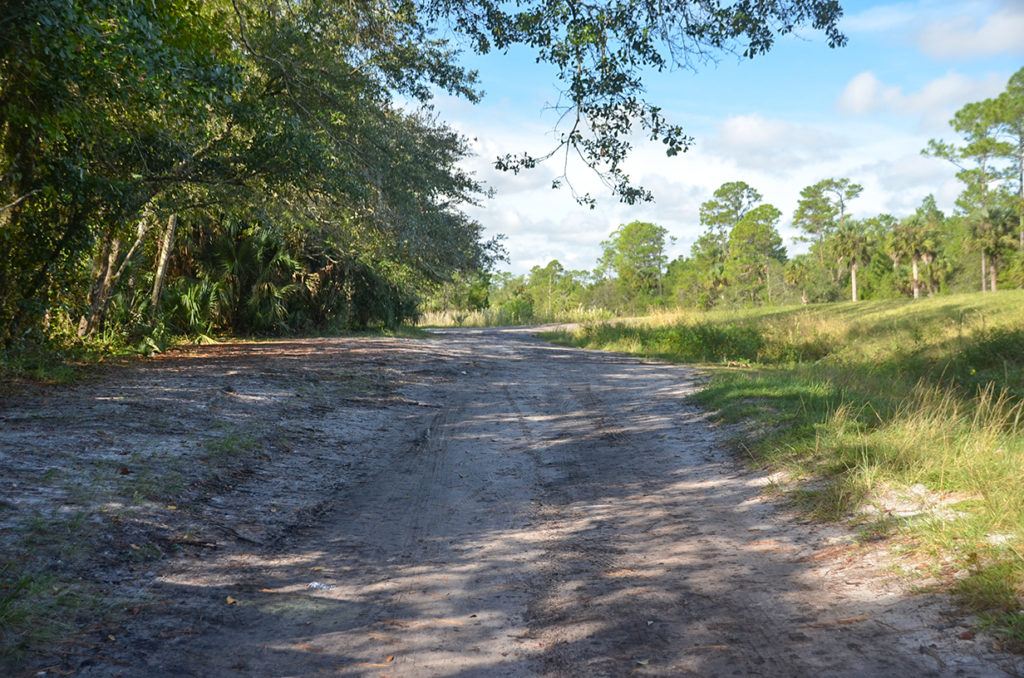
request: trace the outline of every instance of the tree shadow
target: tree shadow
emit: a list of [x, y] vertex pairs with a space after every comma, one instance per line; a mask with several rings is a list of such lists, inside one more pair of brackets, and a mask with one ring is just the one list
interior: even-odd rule
[[[292, 519], [259, 544], [227, 539], [218, 549], [157, 561], [128, 623], [107, 642], [98, 642], [74, 668], [81, 676], [189, 676], [394, 675], [421, 676], [943, 675], [980, 666], [966, 648], [960, 660], [945, 648], [919, 653], [920, 644], [942, 632], [942, 600], [905, 599], [897, 588], [869, 587], [860, 592], [826, 573], [847, 567], [822, 554], [836, 534], [799, 524], [763, 496], [764, 479], [732, 461], [703, 412], [682, 402], [696, 378], [689, 370], [630, 358], [547, 346], [517, 330], [448, 332], [444, 344], [417, 343], [404, 366], [421, 370], [404, 378], [388, 429], [358, 428], [352, 432], [350, 467], [308, 466], [309, 473], [337, 473], [331, 484], [310, 486], [321, 509], [311, 520]], [[363, 350], [366, 361], [396, 361], [386, 340], [373, 349], [340, 341], [336, 347], [283, 342], [269, 350], [274, 357], [246, 367], [244, 355], [218, 355], [212, 364], [186, 367], [197, 375], [207, 368], [221, 378], [239, 378], [236, 393], [255, 395], [232, 370], [265, 370], [295, 359], [298, 372], [281, 369], [284, 384], [311, 367], [305, 355], [322, 353], [321, 380]], [[280, 415], [297, 384], [287, 390], [264, 389], [259, 398], [231, 400], [248, 422]], [[353, 403], [325, 398], [311, 423], [358, 425], [349, 415]], [[219, 505], [206, 500], [196, 508], [215, 520]], [[275, 470], [273, 452], [263, 469]], [[443, 403], [426, 400], [443, 392]]]

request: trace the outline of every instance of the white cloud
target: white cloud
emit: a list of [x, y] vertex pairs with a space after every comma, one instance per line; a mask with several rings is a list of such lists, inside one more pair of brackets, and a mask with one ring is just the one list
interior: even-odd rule
[[717, 133], [708, 143], [708, 150], [732, 159], [740, 169], [768, 170], [785, 174], [822, 156], [840, 150], [845, 144], [842, 138], [813, 126], [776, 119], [771, 119], [755, 114], [730, 116], [718, 126]]
[[835, 104], [840, 112], [855, 115], [864, 115], [882, 112], [923, 117], [927, 123], [945, 123], [951, 116], [953, 112], [969, 101], [976, 101], [998, 94], [1005, 85], [1004, 79], [994, 73], [981, 80], [972, 78], [953, 72], [932, 80], [916, 91], [905, 93], [902, 87], [883, 83], [871, 71], [865, 71], [852, 78], [843, 89]]
[[865, 71], [859, 74], [849, 81], [842, 91], [836, 103], [838, 109], [845, 113], [861, 115], [889, 108], [902, 97], [901, 88], [896, 86], [886, 87], [873, 73]]
[[938, 19], [926, 25], [916, 36], [916, 42], [923, 52], [935, 58], [969, 58], [1005, 54], [1024, 54], [1024, 3], [1012, 0], [999, 9], [981, 19], [964, 14]]
[[536, 265], [545, 266], [551, 259], [558, 259], [563, 266], [572, 269], [592, 269], [600, 251], [599, 244], [618, 224], [616, 207], [606, 195], [601, 197], [605, 201], [601, 209], [591, 210], [576, 204], [566, 190], [552, 190], [548, 185], [534, 190], [511, 194], [500, 194], [480, 208], [468, 208], [467, 213], [482, 224], [488, 237], [502, 232], [510, 237], [503, 243], [509, 252], [508, 268], [517, 273], [524, 273]]
[[942, 193], [946, 183], [954, 180], [947, 162], [935, 158], [922, 156], [918, 153], [905, 153], [888, 157], [862, 165], [851, 171], [852, 176], [861, 177], [875, 198], [871, 207], [877, 211], [902, 216], [910, 213], [919, 206], [924, 197], [929, 194], [938, 195]]

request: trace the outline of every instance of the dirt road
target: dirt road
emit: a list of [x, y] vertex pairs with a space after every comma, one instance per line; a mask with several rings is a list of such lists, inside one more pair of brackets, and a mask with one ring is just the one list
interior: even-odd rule
[[[97, 495], [98, 515], [121, 526], [121, 537], [105, 544], [103, 577], [123, 610], [116, 627], [99, 626], [46, 671], [45, 661], [24, 668], [36, 675], [175, 677], [354, 675], [358, 676], [1019, 676], [1021, 660], [993, 651], [991, 641], [973, 634], [943, 596], [909, 596], [904, 585], [886, 573], [884, 547], [858, 547], [842, 529], [800, 523], [763, 493], [767, 479], [735, 462], [702, 412], [684, 402], [700, 378], [687, 368], [546, 345], [523, 330], [452, 330], [428, 340], [342, 339], [212, 347], [130, 368], [60, 395], [38, 393], [2, 409], [6, 445], [33, 426], [60, 437], [55, 410], [78, 417], [62, 434], [70, 447], [125, 459], [117, 444], [161, 450], [181, 463], [205, 452], [176, 496], [128, 504], [111, 520], [111, 493]], [[229, 427], [227, 452], [200, 436], [209, 427]], [[142, 562], [116, 556], [146, 548], [145, 538], [161, 553]], [[115, 443], [84, 445], [98, 429]]]

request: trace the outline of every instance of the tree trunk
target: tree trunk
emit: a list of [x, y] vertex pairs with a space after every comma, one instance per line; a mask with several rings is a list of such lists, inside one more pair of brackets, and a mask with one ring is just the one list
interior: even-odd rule
[[851, 265], [852, 302], [858, 302], [857, 272], [858, 266], [856, 262]]
[[990, 291], [994, 292], [997, 288], [997, 268], [994, 260], [990, 260], [989, 265], [990, 287]]
[[162, 290], [165, 275], [174, 241], [178, 218], [176, 214], [172, 214], [168, 220], [168, 225], [162, 242], [157, 266], [154, 279], [150, 310], [152, 319], [156, 319], [160, 297]]
[[550, 321], [552, 314], [552, 284], [554, 275], [553, 272], [549, 275], [548, 285], [547, 306], [548, 321]]
[[987, 260], [985, 250], [981, 250], [981, 276], [982, 292], [987, 291]]
[[920, 287], [919, 276], [918, 259], [916, 255], [912, 259], [912, 281], [913, 299], [919, 299], [920, 295]]
[[100, 270], [90, 295], [90, 311], [87, 317], [83, 316], [78, 328], [78, 336], [83, 337], [90, 335], [102, 326], [101, 308], [105, 307], [105, 300], [109, 297], [109, 293], [113, 280], [116, 262], [119, 254], [121, 243], [120, 238], [112, 237], [107, 239], [101, 255]]
[[[106, 280], [100, 287], [99, 292], [91, 301], [90, 313], [84, 324], [79, 326], [79, 336], [87, 336], [102, 328], [105, 322], [105, 318], [112, 296], [112, 292], [127, 269], [149, 231], [151, 224], [148, 214], [141, 217], [136, 227], [136, 237], [131, 246], [121, 259], [119, 264], [114, 268], [117, 257], [116, 250], [113, 256], [109, 258], [108, 269], [103, 275]], [[121, 241], [114, 239], [118, 247]]]

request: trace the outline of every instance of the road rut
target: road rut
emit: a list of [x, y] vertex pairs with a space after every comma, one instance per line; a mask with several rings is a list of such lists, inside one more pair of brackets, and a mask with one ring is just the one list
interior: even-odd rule
[[[553, 346], [532, 338], [528, 330], [439, 330], [431, 340], [377, 340], [373, 359], [388, 366], [390, 341], [406, 355], [395, 367], [404, 376], [395, 398], [372, 405], [325, 401], [296, 421], [285, 405], [261, 412], [262, 423], [279, 416], [292, 434], [316, 437], [327, 462], [277, 467], [271, 459], [250, 486], [272, 476], [318, 508], [269, 537], [233, 539], [226, 532], [215, 549], [158, 561], [142, 596], [165, 604], [142, 605], [108, 645], [76, 670], [83, 676], [558, 676], [1019, 676], [1020, 660], [994, 651], [982, 636], [972, 637], [944, 596], [909, 596], [904, 584], [884, 571], [885, 558], [866, 557], [842, 528], [803, 523], [765, 495], [766, 477], [738, 463], [705, 413], [685, 401], [702, 380], [691, 368]], [[328, 360], [344, 361], [344, 339], [320, 345]], [[323, 431], [348, 431], [342, 465], [338, 442]], [[261, 510], [256, 488], [240, 512]], [[204, 508], [215, 519], [217, 503]]]

